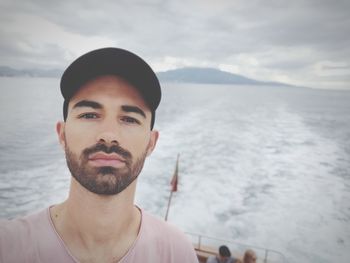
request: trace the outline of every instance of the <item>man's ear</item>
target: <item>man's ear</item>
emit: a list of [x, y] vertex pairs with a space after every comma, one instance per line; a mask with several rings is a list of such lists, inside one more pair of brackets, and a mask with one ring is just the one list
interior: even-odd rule
[[56, 131], [58, 136], [59, 142], [63, 148], [64, 150], [65, 148], [65, 122], [61, 121], [59, 122], [57, 122], [56, 127]]
[[159, 136], [159, 132], [156, 130], [152, 130], [151, 132], [150, 139], [147, 150], [147, 156], [149, 156], [153, 151], [155, 147]]

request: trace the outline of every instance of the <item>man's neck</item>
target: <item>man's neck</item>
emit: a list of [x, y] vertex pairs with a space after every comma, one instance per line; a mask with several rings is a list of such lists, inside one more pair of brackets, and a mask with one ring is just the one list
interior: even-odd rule
[[140, 212], [134, 205], [134, 196], [136, 184], [136, 180], [123, 191], [115, 196], [101, 196], [90, 192], [83, 187], [74, 179], [72, 179], [70, 193], [68, 199], [63, 203], [52, 208], [51, 215], [56, 229], [72, 254], [81, 262], [90, 262], [117, 261], [126, 253], [135, 240], [137, 236], [141, 221], [141, 216]]

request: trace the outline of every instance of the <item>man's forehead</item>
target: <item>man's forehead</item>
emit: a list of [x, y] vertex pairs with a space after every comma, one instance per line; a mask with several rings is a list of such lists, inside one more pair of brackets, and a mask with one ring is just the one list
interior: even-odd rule
[[124, 79], [120, 77], [112, 75], [104, 75], [106, 76], [101, 76], [88, 81], [79, 88], [72, 98], [70, 102], [75, 102], [84, 99], [94, 100], [97, 101], [101, 98], [117, 99], [126, 103], [134, 103], [139, 105], [148, 110], [149, 108], [146, 103], [146, 102], [140, 93], [132, 84], [128, 82]]

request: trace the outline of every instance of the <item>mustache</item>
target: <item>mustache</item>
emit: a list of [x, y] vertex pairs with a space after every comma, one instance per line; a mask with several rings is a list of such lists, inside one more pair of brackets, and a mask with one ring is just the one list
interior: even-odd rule
[[123, 148], [118, 145], [113, 145], [109, 147], [105, 144], [103, 143], [99, 143], [91, 147], [87, 148], [83, 151], [83, 155], [86, 157], [87, 157], [91, 154], [99, 152], [103, 152], [107, 154], [115, 153], [121, 156], [127, 161], [131, 160], [132, 158], [132, 156], [130, 152]]

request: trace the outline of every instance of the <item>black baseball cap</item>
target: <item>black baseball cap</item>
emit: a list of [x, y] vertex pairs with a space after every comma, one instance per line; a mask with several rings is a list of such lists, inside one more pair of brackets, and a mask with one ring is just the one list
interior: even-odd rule
[[115, 75], [121, 77], [127, 81], [138, 90], [152, 113], [151, 130], [154, 124], [155, 112], [160, 102], [161, 96], [161, 89], [159, 81], [155, 73], [152, 69], [142, 58], [131, 52], [123, 49], [112, 47], [108, 47], [91, 51], [81, 56], [71, 63], [64, 72], [61, 78], [60, 88], [64, 99], [63, 113], [66, 120], [67, 114], [68, 104], [70, 100], [81, 87], [90, 80], [103, 75]]

